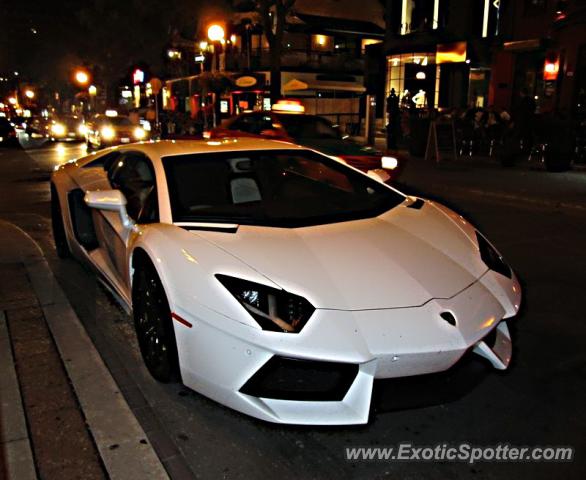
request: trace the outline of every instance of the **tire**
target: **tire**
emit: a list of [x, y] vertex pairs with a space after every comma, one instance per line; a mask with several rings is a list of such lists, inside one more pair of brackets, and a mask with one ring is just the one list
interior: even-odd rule
[[52, 228], [53, 236], [57, 254], [62, 259], [70, 257], [71, 253], [68, 243], [63, 221], [63, 216], [58, 196], [54, 185], [51, 185], [51, 206]]
[[132, 298], [134, 323], [140, 350], [145, 364], [151, 375], [157, 380], [163, 383], [175, 382], [180, 379], [177, 349], [169, 305], [162, 284], [154, 266], [148, 259], [144, 259], [136, 269], [133, 278]]

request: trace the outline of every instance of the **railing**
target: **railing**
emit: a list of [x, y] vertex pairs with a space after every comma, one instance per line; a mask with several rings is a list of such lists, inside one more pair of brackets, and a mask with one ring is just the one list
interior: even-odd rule
[[[363, 71], [364, 67], [364, 60], [352, 52], [346, 50], [329, 52], [317, 51], [296, 50], [284, 48], [281, 57], [281, 66], [298, 68], [301, 67], [312, 70], [339, 72], [346, 72]], [[226, 66], [228, 70], [235, 71], [241, 71], [249, 68], [252, 70], [262, 70], [270, 68], [270, 54], [269, 50], [264, 50], [253, 49], [249, 56], [246, 52], [228, 52], [226, 56]]]
[[329, 120], [334, 124], [338, 126], [343, 133], [352, 136], [356, 136], [360, 134], [361, 125], [361, 121], [359, 113], [316, 113], [316, 115], [323, 117]]

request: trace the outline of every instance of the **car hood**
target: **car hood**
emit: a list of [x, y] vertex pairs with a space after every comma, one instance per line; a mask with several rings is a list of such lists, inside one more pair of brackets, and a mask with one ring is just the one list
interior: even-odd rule
[[450, 298], [476, 281], [487, 269], [481, 260], [473, 236], [447, 214], [429, 202], [421, 209], [409, 208], [408, 201], [376, 218], [301, 228], [276, 228], [249, 226], [240, 226], [236, 234], [217, 232], [199, 232], [196, 233], [246, 264], [284, 289], [306, 297], [316, 308], [350, 310], [395, 308], [419, 306], [434, 298]]
[[320, 151], [328, 155], [345, 156], [369, 156], [377, 154], [376, 150], [370, 147], [360, 145], [349, 140], [337, 139], [311, 139], [301, 138], [296, 140], [298, 144]]

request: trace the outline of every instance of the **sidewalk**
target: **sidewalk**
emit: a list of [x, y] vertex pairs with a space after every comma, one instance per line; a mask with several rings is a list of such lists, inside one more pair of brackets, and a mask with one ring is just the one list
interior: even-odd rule
[[39, 248], [29, 236], [13, 224], [0, 221], [0, 478], [23, 480], [40, 478], [47, 479], [167, 479], [167, 474], [141, 427], [52, 274]]

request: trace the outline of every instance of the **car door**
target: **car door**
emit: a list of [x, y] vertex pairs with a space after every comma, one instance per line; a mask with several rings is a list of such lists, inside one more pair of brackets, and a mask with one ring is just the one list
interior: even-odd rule
[[[158, 222], [158, 205], [154, 170], [151, 160], [142, 152], [124, 152], [111, 164], [107, 170], [108, 179], [112, 188], [120, 190], [125, 196], [127, 201], [126, 209], [129, 216], [136, 224], [138, 229], [143, 225]], [[101, 239], [102, 247], [106, 253], [114, 275], [114, 281], [119, 284], [126, 290], [129, 285], [129, 271], [127, 261], [127, 251], [132, 238], [137, 232], [124, 226], [118, 212], [106, 211], [99, 212], [103, 220], [98, 228]]]

